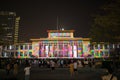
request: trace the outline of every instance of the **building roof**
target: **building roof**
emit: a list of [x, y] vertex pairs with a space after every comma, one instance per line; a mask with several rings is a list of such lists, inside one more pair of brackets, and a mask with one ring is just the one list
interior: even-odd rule
[[48, 30], [46, 31], [50, 33], [51, 32], [72, 32], [72, 33], [76, 30]]
[[78, 40], [89, 41], [91, 39], [89, 38], [41, 38], [37, 39], [29, 39], [32, 41], [43, 41], [50, 40], [48, 41], [58, 40], [60, 41], [65, 40], [69, 40], [67, 41], [74, 40]]

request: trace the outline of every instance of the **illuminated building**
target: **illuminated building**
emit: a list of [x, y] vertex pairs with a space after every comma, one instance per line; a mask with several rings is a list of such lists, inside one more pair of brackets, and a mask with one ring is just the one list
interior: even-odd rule
[[16, 44], [5, 46], [3, 51], [0, 57], [7, 58], [31, 58], [32, 54], [32, 44], [30, 43], [16, 43]]
[[90, 38], [80, 38], [82, 37], [76, 38], [74, 36], [74, 30], [49, 30], [47, 31], [48, 33], [48, 38], [47, 38], [31, 39], [32, 43], [32, 54], [38, 58], [84, 58], [84, 57], [89, 55], [90, 53]]
[[2, 27], [5, 32], [5, 33], [0, 36], [2, 37], [1, 40], [5, 42], [2, 43], [10, 44], [17, 43], [18, 42], [18, 38], [19, 26], [20, 17], [17, 17], [15, 12], [13, 12], [1, 11], [0, 14], [0, 27]]
[[111, 53], [111, 51], [117, 49], [115, 48], [120, 48], [120, 43], [115, 44], [111, 44], [106, 42], [102, 42], [98, 43], [95, 42], [91, 43], [90, 49], [91, 47], [90, 52], [92, 56], [93, 54], [94, 58], [106, 58], [110, 57]]
[[93, 58], [108, 58], [110, 55], [110, 49], [119, 48], [120, 48], [120, 44], [114, 45], [116, 44], [111, 44], [102, 42], [98, 44], [99, 43], [93, 42], [95, 43], [90, 43], [90, 38], [88, 38], [74, 37], [74, 30], [48, 30], [48, 37], [46, 38], [30, 39], [33, 42], [31, 43], [17, 43], [13, 45], [11, 45], [5, 46], [4, 50], [3, 51], [5, 52], [2, 52], [1, 57], [5, 57], [18, 58], [36, 58], [41, 59], [45, 58], [50, 59], [59, 58], [74, 59], [72, 58], [76, 59]]

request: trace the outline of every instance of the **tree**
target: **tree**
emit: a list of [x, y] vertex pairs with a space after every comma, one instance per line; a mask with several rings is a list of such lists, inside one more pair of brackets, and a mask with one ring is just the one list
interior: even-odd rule
[[90, 33], [90, 37], [92, 38], [92, 41], [101, 42], [108, 42], [112, 43], [116, 42], [120, 42], [120, 0], [111, 0], [109, 4], [102, 6], [102, 12], [94, 17], [94, 21], [91, 29], [89, 35]]
[[[91, 36], [93, 43], [94, 41], [97, 42], [109, 42], [110, 44], [114, 43], [114, 44], [119, 42], [120, 44], [120, 0], [110, 0], [110, 3], [106, 5], [102, 6], [102, 12], [99, 14], [95, 16], [94, 21], [94, 22], [91, 29], [89, 35], [90, 33], [90, 38]], [[120, 49], [116, 48], [114, 49], [110, 49], [110, 57], [112, 61], [114, 66], [114, 71], [113, 69], [114, 73], [116, 70], [115, 70], [117, 66], [116, 63], [117, 63], [120, 50]]]

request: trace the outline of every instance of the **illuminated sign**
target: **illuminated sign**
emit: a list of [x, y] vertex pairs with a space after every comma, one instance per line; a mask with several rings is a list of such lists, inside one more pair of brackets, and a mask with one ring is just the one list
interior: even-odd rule
[[70, 33], [50, 33], [50, 37], [70, 37], [71, 36]]

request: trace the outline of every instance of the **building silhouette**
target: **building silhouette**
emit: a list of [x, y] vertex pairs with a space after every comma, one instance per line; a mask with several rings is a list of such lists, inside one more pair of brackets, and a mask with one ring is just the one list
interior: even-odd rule
[[17, 17], [15, 12], [1, 11], [0, 12], [0, 27], [3, 29], [4, 33], [0, 35], [1, 37], [1, 41], [3, 41], [3, 43], [8, 44], [13, 44], [18, 42], [20, 40], [18, 40], [19, 26], [20, 17]]

